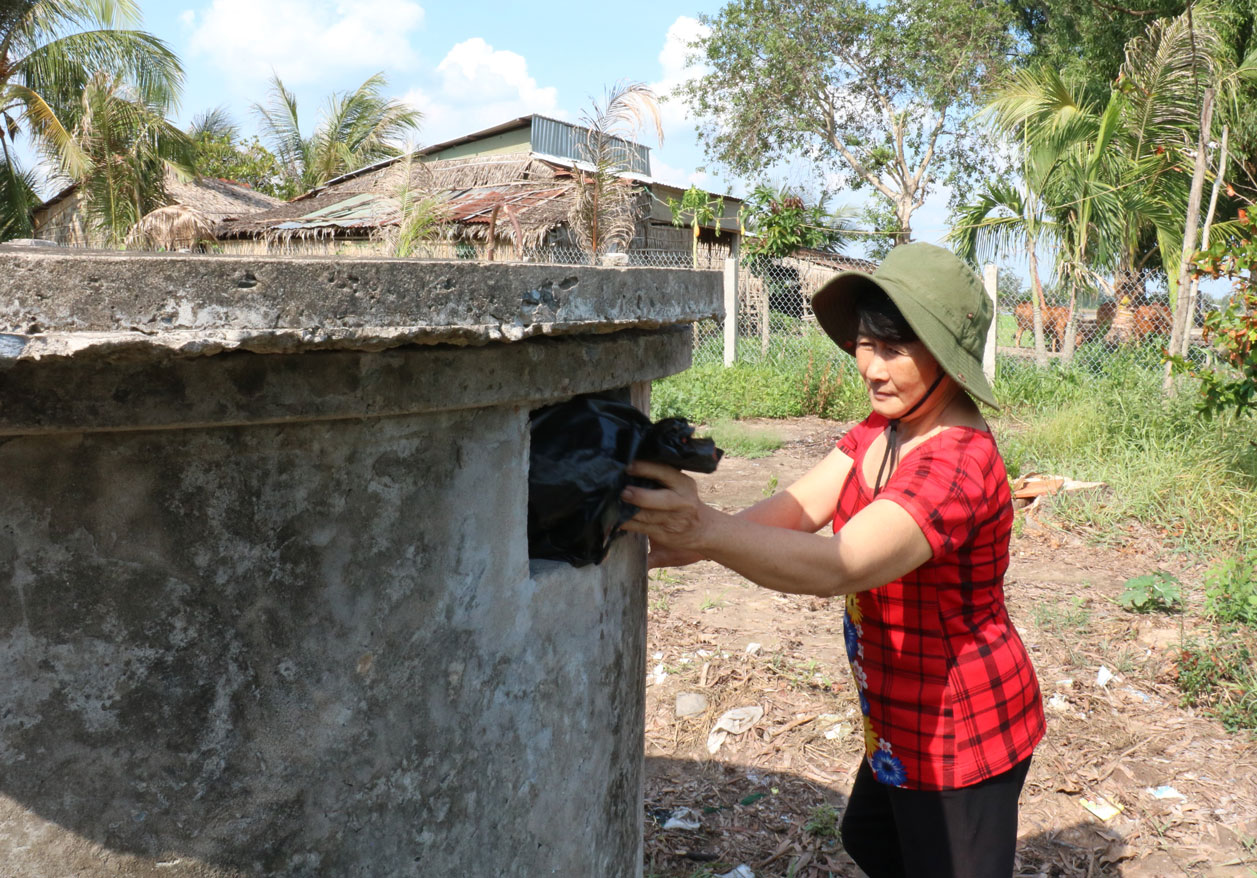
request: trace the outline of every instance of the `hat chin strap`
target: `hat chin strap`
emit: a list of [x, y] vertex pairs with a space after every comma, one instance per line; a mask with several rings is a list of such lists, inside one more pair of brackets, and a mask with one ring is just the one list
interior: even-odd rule
[[897, 467], [899, 459], [899, 451], [898, 428], [902, 419], [915, 413], [930, 397], [939, 386], [947, 373], [940, 366], [938, 375], [922, 397], [900, 416], [889, 421], [887, 442], [874, 487], [873, 493], [875, 497], [883, 487], [882, 479], [889, 461], [891, 475]]

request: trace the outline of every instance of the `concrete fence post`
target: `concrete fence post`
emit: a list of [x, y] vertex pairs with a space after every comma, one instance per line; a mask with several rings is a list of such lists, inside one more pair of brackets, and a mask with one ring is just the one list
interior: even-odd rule
[[737, 326], [738, 320], [738, 262], [736, 258], [730, 257], [724, 260], [723, 300], [724, 304], [723, 333], [723, 362], [726, 367], [732, 366], [736, 359]]
[[988, 381], [993, 383], [995, 379], [995, 363], [998, 328], [998, 298], [997, 294], [998, 268], [994, 263], [989, 263], [984, 266], [983, 278], [985, 290], [992, 303], [992, 319], [985, 345], [983, 360], [983, 371]]

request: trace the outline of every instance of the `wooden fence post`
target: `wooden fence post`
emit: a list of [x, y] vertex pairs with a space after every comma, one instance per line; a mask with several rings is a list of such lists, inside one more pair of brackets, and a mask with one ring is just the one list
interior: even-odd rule
[[736, 358], [736, 351], [738, 316], [739, 305], [738, 300], [738, 262], [736, 258], [730, 257], [724, 260], [724, 291], [723, 354], [724, 367], [732, 366]]
[[983, 278], [985, 290], [992, 303], [992, 319], [985, 345], [983, 360], [983, 369], [986, 379], [993, 384], [995, 377], [995, 361], [999, 319], [997, 290], [998, 278], [998, 268], [994, 263], [989, 263], [984, 266]]

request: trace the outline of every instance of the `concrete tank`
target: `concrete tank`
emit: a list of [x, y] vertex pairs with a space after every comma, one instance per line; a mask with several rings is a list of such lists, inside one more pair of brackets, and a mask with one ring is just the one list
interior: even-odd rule
[[0, 874], [7, 878], [59, 876], [627, 876], [640, 874], [645, 595], [644, 550], [637, 538], [622, 538], [602, 566], [579, 569], [527, 558], [526, 519], [529, 411], [585, 391], [643, 395], [649, 381], [688, 366], [691, 322], [720, 311], [719, 274], [689, 271], [401, 261], [131, 255], [0, 248]]

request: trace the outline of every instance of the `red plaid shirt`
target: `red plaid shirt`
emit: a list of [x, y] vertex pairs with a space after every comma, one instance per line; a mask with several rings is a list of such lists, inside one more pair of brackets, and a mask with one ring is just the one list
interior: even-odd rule
[[[912, 789], [937, 790], [968, 786], [1005, 771], [1027, 758], [1046, 731], [1039, 686], [1026, 650], [1007, 614], [1003, 591], [1013, 513], [1005, 467], [990, 432], [952, 426], [906, 453], [878, 497], [900, 504], [919, 525], [933, 550], [933, 558], [898, 581], [847, 597], [844, 628], [847, 651], [858, 688], [864, 721], [866, 752], [875, 775], [881, 782]], [[837, 448], [856, 462], [840, 493], [833, 525], [835, 531], [873, 500], [872, 489], [863, 476], [862, 463], [870, 444], [887, 426], [886, 418], [873, 414], [841, 438]]]

